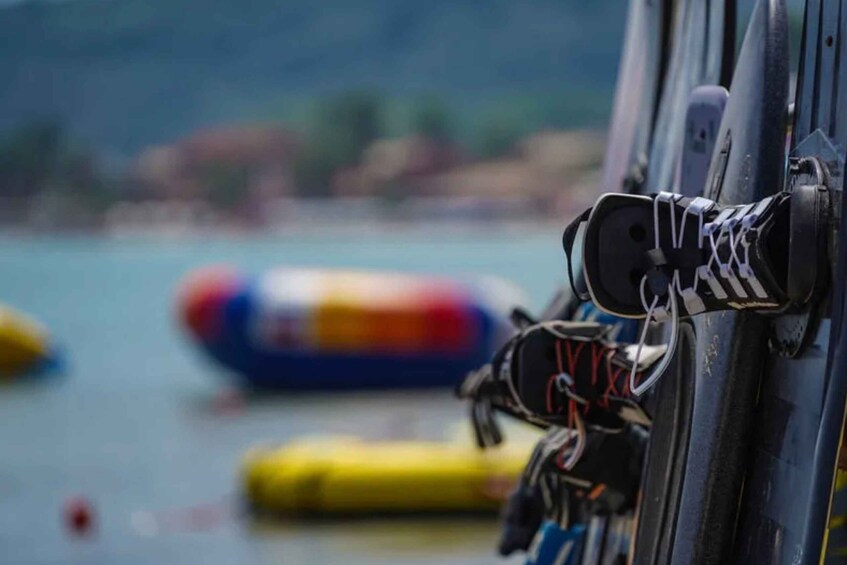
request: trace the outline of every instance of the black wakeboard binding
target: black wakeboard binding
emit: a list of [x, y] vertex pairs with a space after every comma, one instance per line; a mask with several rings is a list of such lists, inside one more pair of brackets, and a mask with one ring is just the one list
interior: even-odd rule
[[[569, 272], [573, 271], [571, 258], [580, 225], [585, 223], [582, 250], [582, 270], [588, 295], [599, 308], [617, 316], [657, 321], [671, 320], [670, 353], [675, 350], [678, 320], [703, 313], [734, 309], [776, 314], [800, 309], [819, 296], [827, 262], [827, 240], [830, 217], [830, 193], [820, 185], [799, 186], [793, 192], [781, 192], [750, 204], [727, 206], [702, 197], [689, 198], [662, 192], [651, 196], [605, 194], [564, 231], [563, 240]], [[637, 397], [649, 388], [665, 368], [663, 362], [651, 376], [631, 386]], [[646, 336], [646, 326], [639, 348]]]
[[636, 506], [642, 465], [647, 441], [646, 431], [637, 426], [627, 425], [617, 433], [613, 434], [590, 430], [581, 459], [568, 471], [562, 465], [575, 447], [570, 440], [574, 431], [553, 426], [538, 443], [503, 511], [501, 536], [498, 548], [499, 553], [505, 556], [528, 549], [543, 520], [551, 520], [564, 527], [584, 521], [586, 516], [622, 514], [632, 511]]
[[649, 368], [661, 358], [664, 352], [664, 346], [644, 346], [638, 363], [633, 362], [636, 354], [635, 346], [615, 343], [607, 338], [610, 326], [593, 322], [548, 321], [526, 326], [499, 350], [490, 363], [469, 374], [458, 390], [458, 396], [471, 400], [471, 413], [478, 444], [485, 447], [499, 443], [502, 439], [493, 411], [503, 412], [540, 427], [560, 426], [576, 430], [584, 443], [587, 429], [609, 432], [620, 432], [628, 422], [648, 426], [651, 420], [648, 409], [634, 398], [629, 383], [633, 372], [637, 383]]
[[[806, 281], [806, 272], [816, 272], [821, 259], [821, 243], [825, 247], [825, 225], [828, 215], [828, 192], [817, 187], [799, 187], [797, 192], [783, 192], [747, 205], [725, 206], [703, 197], [687, 198], [669, 192], [649, 196], [604, 194], [583, 220], [586, 224], [583, 247], [583, 271], [588, 292], [598, 307], [617, 316], [632, 318], [648, 318], [650, 313], [666, 318], [675, 301], [679, 318], [720, 310], [743, 309], [777, 313], [802, 305], [810, 299], [810, 289], [815, 281]], [[565, 230], [564, 244], [570, 257], [576, 228], [574, 223]]]

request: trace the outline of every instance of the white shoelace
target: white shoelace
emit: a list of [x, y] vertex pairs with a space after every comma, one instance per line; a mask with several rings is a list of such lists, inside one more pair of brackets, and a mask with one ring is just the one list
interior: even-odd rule
[[[655, 196], [653, 203], [654, 242], [656, 249], [661, 249], [660, 241], [659, 202], [668, 203], [670, 217], [671, 243], [674, 249], [681, 249], [684, 239], [686, 222], [689, 215], [698, 216], [698, 249], [702, 249], [705, 241], [709, 243], [710, 253], [708, 264], [696, 268], [691, 286], [683, 289], [678, 268], [674, 270], [667, 289], [668, 299], [665, 306], [659, 306], [659, 296], [655, 294], [651, 302], [646, 296], [647, 274], [643, 276], [639, 288], [642, 305], [646, 313], [646, 318], [636, 350], [634, 363], [630, 373], [630, 389], [637, 398], [653, 387], [670, 364], [678, 342], [678, 329], [680, 317], [678, 298], [682, 300], [689, 315], [701, 314], [706, 308], [698, 292], [700, 280], [705, 281], [716, 298], [725, 300], [729, 295], [712, 270], [713, 265], [717, 265], [720, 276], [728, 282], [735, 295], [746, 299], [748, 295], [738, 276], [744, 279], [760, 300], [770, 298], [750, 266], [750, 244], [746, 236], [773, 201], [771, 196], [758, 203], [724, 209], [713, 221], [705, 223], [705, 214], [716, 206], [716, 202], [700, 197], [695, 198], [685, 209], [677, 229], [675, 204], [682, 196], [673, 193], [661, 192]], [[641, 384], [636, 384], [636, 377], [639, 370], [642, 350], [645, 345], [650, 324], [670, 319], [671, 333], [666, 352], [661, 361]], [[730, 256], [725, 263], [719, 256], [718, 247], [724, 236], [729, 244]]]
[[[537, 445], [525, 469], [525, 475], [529, 485], [534, 485], [538, 483], [541, 474], [548, 461], [553, 457], [558, 457], [563, 455], [563, 449], [570, 456], [575, 449], [573, 443], [576, 432], [570, 428], [558, 427], [551, 427]], [[572, 469], [576, 462], [575, 460], [573, 465], [566, 470]]]

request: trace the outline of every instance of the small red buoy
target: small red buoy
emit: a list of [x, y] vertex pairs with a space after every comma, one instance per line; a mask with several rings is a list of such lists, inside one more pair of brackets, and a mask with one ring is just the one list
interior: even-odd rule
[[93, 510], [91, 505], [84, 497], [75, 497], [68, 500], [65, 505], [64, 512], [64, 518], [65, 524], [69, 531], [78, 536], [86, 536], [90, 534], [93, 528], [94, 524]]

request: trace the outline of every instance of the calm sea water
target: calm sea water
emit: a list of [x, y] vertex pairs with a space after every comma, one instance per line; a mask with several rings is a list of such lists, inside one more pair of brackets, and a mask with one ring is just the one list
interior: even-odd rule
[[[564, 278], [560, 233], [554, 230], [516, 231], [454, 235], [432, 232], [207, 240], [0, 239], [0, 300], [37, 317], [47, 325], [66, 354], [67, 370], [59, 378], [32, 384], [20, 383], [0, 389], [0, 562], [9, 563], [494, 563], [496, 520], [410, 520], [268, 524], [253, 523], [238, 511], [238, 464], [245, 450], [256, 443], [278, 443], [302, 434], [351, 433], [369, 437], [437, 437], [467, 413], [449, 392], [320, 395], [248, 400], [243, 410], [225, 413], [213, 407], [227, 380], [188, 345], [172, 321], [172, 297], [177, 281], [194, 267], [223, 262], [255, 273], [276, 265], [350, 267], [439, 273], [448, 275], [495, 274], [514, 280], [533, 298], [528, 306], [538, 311]], [[97, 533], [89, 540], [74, 539], [62, 528], [61, 511], [64, 501], [77, 494], [91, 499], [97, 512]]]

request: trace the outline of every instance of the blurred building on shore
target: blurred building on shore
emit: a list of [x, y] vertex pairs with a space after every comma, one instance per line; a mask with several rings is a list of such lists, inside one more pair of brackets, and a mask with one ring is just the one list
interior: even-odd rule
[[412, 135], [406, 137], [377, 140], [366, 149], [359, 164], [340, 171], [334, 178], [332, 193], [339, 197], [357, 196], [393, 198], [404, 198], [418, 195], [423, 185], [435, 176], [462, 166], [468, 160], [462, 149], [452, 142], [418, 135]]
[[254, 127], [238, 127], [204, 130], [171, 144], [155, 146], [147, 149], [138, 156], [133, 167], [133, 175], [143, 194], [162, 200], [202, 198], [212, 201], [221, 200], [221, 204], [228, 204], [227, 198], [239, 199], [246, 195], [250, 198], [263, 199], [291, 195], [293, 188], [291, 169], [301, 143], [297, 134], [277, 126], [258, 126]]
[[328, 192], [331, 198], [302, 198], [303, 191], [296, 184], [297, 157], [302, 143], [296, 134], [279, 127], [243, 127], [202, 131], [172, 144], [152, 147], [139, 154], [131, 170], [140, 196], [137, 202], [116, 204], [107, 216], [107, 227], [179, 231], [182, 224], [208, 229], [215, 225], [251, 229], [286, 229], [304, 225], [447, 221], [553, 220], [570, 216], [593, 200], [605, 139], [596, 131], [541, 131], [522, 138], [503, 157], [486, 160], [476, 159], [455, 142], [417, 135], [376, 140], [364, 149], [358, 162], [335, 171]]
[[494, 160], [471, 160], [454, 144], [415, 136], [389, 140], [379, 140], [366, 150], [361, 163], [357, 166], [343, 171], [337, 175], [333, 193], [339, 196], [349, 196], [383, 198], [394, 201], [433, 199], [443, 202], [455, 201], [457, 206], [467, 208], [473, 204], [488, 209], [520, 210], [529, 215], [556, 215], [579, 208], [592, 200], [591, 190], [592, 176], [601, 164], [605, 140], [602, 134], [592, 131], [545, 131], [532, 134], [519, 141], [510, 154]]

